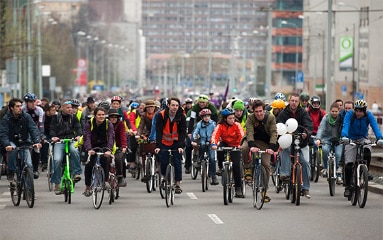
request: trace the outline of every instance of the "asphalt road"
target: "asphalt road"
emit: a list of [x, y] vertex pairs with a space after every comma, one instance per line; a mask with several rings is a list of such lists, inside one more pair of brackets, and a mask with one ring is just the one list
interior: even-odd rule
[[182, 185], [183, 193], [176, 196], [174, 205], [167, 208], [158, 191], [147, 194], [144, 184], [129, 177], [127, 188], [121, 188], [121, 196], [114, 204], [110, 205], [105, 201], [99, 210], [94, 210], [90, 198], [83, 197], [84, 181], [79, 182], [72, 197], [72, 204], [65, 203], [63, 195], [57, 196], [48, 191], [47, 178], [42, 174], [39, 179], [35, 182], [37, 198], [33, 209], [28, 208], [25, 201], [21, 202], [20, 206], [16, 207], [12, 205], [8, 188], [8, 184], [4, 176], [0, 181], [0, 240], [26, 239], [30, 240], [103, 239], [211, 239], [281, 239], [285, 240], [292, 239], [360, 239], [379, 240], [383, 239], [383, 196], [369, 192], [366, 208], [361, 209], [356, 206], [352, 206], [343, 196], [343, 187], [337, 185], [335, 197], [330, 197], [327, 182], [323, 178], [317, 183], [311, 183], [311, 199], [301, 198], [301, 206], [296, 206], [286, 200], [283, 193], [275, 194], [274, 189], [270, 184], [270, 192], [271, 202], [267, 204], [260, 210], [253, 209], [250, 188], [247, 188], [246, 199], [234, 199], [233, 203], [226, 206], [223, 203], [221, 186], [211, 186], [207, 192], [202, 192], [199, 177], [195, 180], [191, 180], [190, 175], [185, 175]]

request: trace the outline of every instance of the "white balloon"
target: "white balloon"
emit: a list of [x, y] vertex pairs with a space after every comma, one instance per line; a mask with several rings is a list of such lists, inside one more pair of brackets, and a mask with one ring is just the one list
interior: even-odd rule
[[278, 140], [278, 142], [281, 148], [285, 149], [286, 148], [290, 147], [292, 143], [292, 135], [288, 134], [283, 134], [285, 135], [280, 136]]
[[277, 130], [278, 135], [282, 135], [286, 133], [287, 132], [286, 125], [282, 123], [278, 123], [276, 124]]
[[286, 124], [285, 122], [286, 128], [288, 133], [292, 133], [297, 129], [298, 125], [298, 124], [297, 120], [293, 118], [289, 118], [286, 122]]

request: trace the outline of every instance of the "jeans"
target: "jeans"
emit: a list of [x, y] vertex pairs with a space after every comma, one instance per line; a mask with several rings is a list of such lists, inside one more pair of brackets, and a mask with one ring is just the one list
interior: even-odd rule
[[[161, 175], [164, 176], [166, 175], [166, 169], [169, 163], [169, 152], [165, 150], [167, 150], [171, 149], [176, 150], [177, 148], [171, 146], [161, 145], [161, 150], [158, 155], [159, 159], [160, 159]], [[173, 156], [173, 160], [175, 172], [175, 181], [182, 181], [182, 158], [181, 154], [177, 151], [172, 151]]]
[[[53, 158], [54, 162], [54, 171], [51, 178], [51, 182], [57, 184], [61, 183], [62, 169], [62, 161], [64, 160], [65, 156], [65, 144], [63, 143], [56, 143], [54, 146]], [[82, 173], [82, 169], [81, 168], [79, 151], [74, 147], [74, 143], [69, 143], [70, 163], [71, 174], [73, 175]]]
[[205, 148], [208, 152], [209, 158], [209, 166], [208, 177], [212, 177], [216, 175], [216, 165], [215, 154], [215, 150], [211, 149], [210, 145], [207, 150], [205, 145], [201, 145], [198, 152], [199, 152], [199, 159], [203, 159], [204, 153]]
[[[16, 169], [16, 163], [17, 151], [9, 151], [8, 154], [8, 170], [14, 172]], [[32, 169], [32, 160], [30, 152], [30, 150], [26, 149], [25, 148], [22, 154], [21, 152], [21, 161], [24, 155], [25, 157], [26, 155], [26, 162], [29, 168]], [[10, 145], [14, 147], [16, 147], [16, 145], [12, 142], [10, 142]]]
[[[307, 190], [311, 189], [310, 188], [310, 176], [311, 168], [309, 162], [309, 146], [306, 146], [302, 148], [301, 149], [299, 161], [301, 163], [302, 167], [302, 171], [303, 185], [302, 189]], [[290, 152], [291, 148], [289, 147], [290, 148], [286, 148], [281, 151], [281, 164], [280, 175], [290, 176], [291, 168], [291, 161]]]
[[[331, 148], [331, 144], [323, 144], [322, 147], [322, 151], [323, 165], [324, 169], [327, 169], [328, 163], [328, 155], [330, 152]], [[342, 155], [343, 151], [343, 146], [344, 145], [340, 144], [336, 146], [335, 145], [333, 150], [334, 150], [336, 161], [336, 168], [338, 168], [338, 165]], [[340, 176], [340, 174], [337, 174], [337, 176]]]

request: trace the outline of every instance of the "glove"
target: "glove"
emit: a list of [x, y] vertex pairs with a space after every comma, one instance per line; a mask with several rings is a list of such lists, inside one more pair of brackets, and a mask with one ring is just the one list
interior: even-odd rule
[[377, 145], [381, 147], [383, 147], [383, 139], [381, 138], [382, 139], [378, 139], [376, 142]]
[[346, 137], [341, 137], [341, 142], [347, 144], [350, 142], [350, 139]]
[[270, 143], [269, 146], [269, 148], [273, 150], [273, 151], [277, 151], [278, 150], [278, 146], [276, 144]]

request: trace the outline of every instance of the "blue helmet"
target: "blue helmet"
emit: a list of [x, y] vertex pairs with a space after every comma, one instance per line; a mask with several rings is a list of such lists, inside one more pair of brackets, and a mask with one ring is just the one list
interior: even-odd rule
[[132, 102], [130, 106], [131, 108], [131, 110], [136, 109], [139, 105], [140, 104], [136, 102]]
[[35, 101], [37, 100], [37, 96], [33, 93], [26, 93], [23, 98], [25, 102], [26, 100], [26, 102], [29, 101]]
[[284, 101], [286, 101], [286, 97], [285, 94], [284, 94], [280, 92], [276, 93], [276, 94], [274, 98], [276, 100], [280, 99]]
[[226, 108], [221, 111], [221, 115], [222, 117], [226, 117], [230, 115], [234, 115], [236, 113], [230, 108]]

